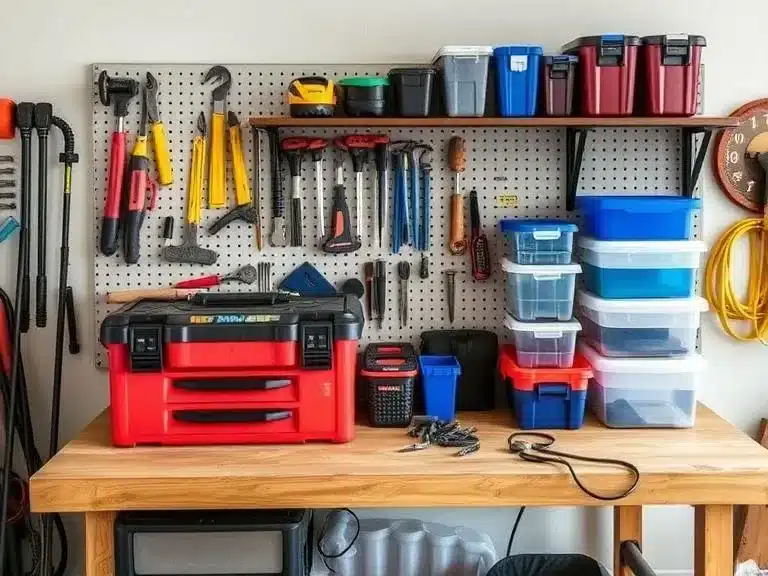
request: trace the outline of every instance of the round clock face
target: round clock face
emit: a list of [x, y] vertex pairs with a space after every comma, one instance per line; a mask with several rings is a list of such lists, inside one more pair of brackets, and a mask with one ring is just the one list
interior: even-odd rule
[[716, 149], [715, 164], [716, 175], [721, 187], [732, 201], [754, 212], [763, 213], [766, 174], [756, 159], [747, 154], [747, 146], [758, 135], [768, 131], [768, 98], [751, 102], [738, 109], [731, 116], [740, 118], [740, 126], [726, 129], [718, 136]]

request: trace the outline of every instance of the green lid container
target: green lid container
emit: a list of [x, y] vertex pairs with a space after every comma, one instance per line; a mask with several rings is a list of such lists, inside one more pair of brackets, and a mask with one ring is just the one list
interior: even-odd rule
[[368, 76], [362, 76], [360, 77], [349, 77], [341, 79], [338, 83], [342, 86], [365, 87], [372, 87], [389, 86], [390, 82], [388, 77]]

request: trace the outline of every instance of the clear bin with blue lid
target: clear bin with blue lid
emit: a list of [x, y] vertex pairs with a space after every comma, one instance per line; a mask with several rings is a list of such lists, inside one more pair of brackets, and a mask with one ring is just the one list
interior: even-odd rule
[[582, 328], [580, 322], [574, 319], [563, 322], [522, 322], [508, 315], [505, 319], [505, 326], [512, 334], [515, 350], [517, 365], [526, 368], [546, 367], [559, 368], [568, 368], [573, 365], [577, 334]]
[[489, 61], [494, 49], [490, 46], [444, 46], [438, 51], [433, 60], [433, 64], [440, 72], [447, 115], [453, 117], [474, 117], [483, 116], [485, 112]]
[[699, 241], [602, 241], [580, 236], [577, 243], [579, 260], [583, 268], [583, 285], [586, 290], [602, 298], [615, 299], [676, 298], [688, 298], [694, 295], [695, 282], [702, 252], [706, 250], [704, 243]]
[[540, 69], [543, 50], [542, 46], [518, 45], [497, 46], [493, 52], [497, 83], [498, 110], [501, 117], [524, 117], [535, 116], [537, 110]]
[[426, 415], [436, 417], [441, 420], [450, 421], [455, 420], [457, 383], [458, 377], [461, 373], [461, 367], [456, 357], [441, 355], [420, 355], [418, 360], [422, 381], [424, 396], [425, 411]]
[[534, 265], [524, 265], [511, 262], [505, 258], [502, 262], [502, 268], [506, 276], [506, 312], [518, 320], [527, 321], [556, 319], [562, 321], [571, 319], [572, 315], [576, 275], [581, 273], [581, 265], [575, 264], [540, 266]]
[[502, 219], [500, 223], [500, 228], [505, 237], [507, 245], [507, 257], [510, 261], [521, 264], [531, 264], [542, 265], [571, 263], [572, 257], [573, 235], [579, 230], [576, 225], [567, 221], [550, 219]]
[[579, 343], [578, 352], [584, 355], [592, 367], [595, 380], [589, 384], [588, 402], [596, 416], [607, 426], [617, 428], [686, 428], [694, 426], [697, 393], [706, 363], [698, 353], [676, 358], [606, 358], [584, 343]]
[[603, 299], [579, 289], [576, 294], [575, 313], [582, 325], [581, 338], [603, 356], [612, 357], [669, 357], [682, 356], [695, 352], [701, 313], [708, 309], [708, 302], [700, 297], [681, 299], [649, 299], [627, 300]]
[[613, 196], [577, 196], [576, 201], [576, 208], [581, 211], [584, 218], [583, 232], [588, 236], [601, 240], [687, 240], [693, 237], [693, 214], [701, 209], [701, 199], [672, 196]]

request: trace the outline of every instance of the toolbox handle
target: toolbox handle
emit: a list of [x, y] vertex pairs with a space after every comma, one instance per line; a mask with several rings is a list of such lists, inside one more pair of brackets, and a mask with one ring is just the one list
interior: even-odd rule
[[537, 396], [540, 400], [543, 397], [561, 397], [565, 400], [570, 400], [570, 388], [567, 384], [557, 383], [541, 383], [536, 386]]
[[612, 35], [604, 35], [600, 37], [598, 52], [598, 66], [623, 66], [625, 46], [625, 37], [622, 35]]
[[249, 423], [262, 423], [271, 422], [288, 419], [292, 417], [292, 411], [288, 410], [213, 410], [176, 410], [172, 412], [174, 420], [187, 423], [204, 424]]
[[289, 379], [270, 379], [248, 378], [217, 378], [215, 379], [191, 379], [177, 380], [173, 381], [172, 386], [178, 389], [190, 391], [238, 391], [271, 390], [283, 388], [291, 385], [292, 381]]
[[663, 66], [681, 66], [690, 64], [691, 48], [688, 35], [666, 35], [663, 40], [662, 60]]
[[290, 300], [290, 295], [275, 293], [215, 293], [199, 292], [193, 296], [191, 302], [196, 305], [211, 306], [222, 305], [271, 305], [288, 303]]

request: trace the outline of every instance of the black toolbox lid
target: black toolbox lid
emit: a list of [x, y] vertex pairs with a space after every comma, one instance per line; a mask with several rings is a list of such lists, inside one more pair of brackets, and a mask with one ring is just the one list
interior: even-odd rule
[[642, 38], [642, 43], [650, 45], [669, 44], [669, 43], [682, 44], [690, 46], [707, 46], [706, 37], [698, 35], [672, 34], [670, 35], [658, 35], [646, 36]]
[[637, 46], [641, 45], [641, 39], [637, 36], [630, 36], [618, 34], [605, 34], [607, 35], [589, 36], [580, 37], [567, 44], [562, 47], [562, 52], [570, 52], [585, 46], [598, 46], [604, 43], [617, 43], [622, 42], [627, 46]]
[[300, 340], [299, 323], [317, 321], [332, 323], [335, 340], [358, 340], [365, 324], [360, 300], [351, 295], [308, 296], [304, 297], [279, 294], [234, 293], [230, 294], [198, 294], [191, 300], [169, 301], [144, 300], [129, 304], [110, 314], [103, 320], [100, 330], [100, 342], [104, 345], [129, 343], [129, 329], [139, 325], [163, 326], [163, 342], [277, 341]]

